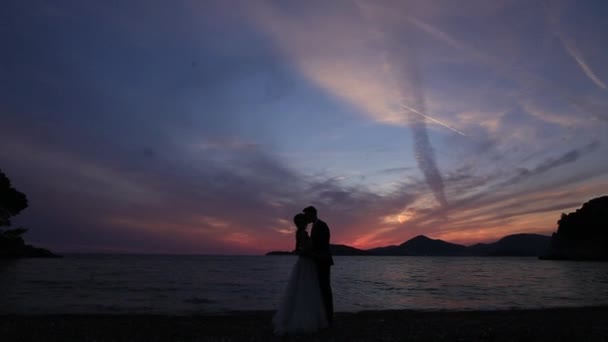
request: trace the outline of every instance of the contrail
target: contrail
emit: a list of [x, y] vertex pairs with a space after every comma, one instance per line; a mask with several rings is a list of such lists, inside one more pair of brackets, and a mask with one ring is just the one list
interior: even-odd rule
[[427, 115], [413, 108], [407, 106], [403, 104], [400, 104], [403, 108], [409, 111], [413, 112], [422, 116], [446, 128], [463, 136], [468, 136], [462, 132], [455, 129], [442, 122]]
[[[408, 120], [408, 124], [411, 128], [414, 145], [414, 151], [416, 160], [419, 168], [423, 174], [427, 184], [433, 193], [437, 201], [443, 210], [447, 212], [448, 204], [445, 194], [443, 179], [435, 159], [435, 154], [428, 135], [426, 121], [428, 116], [422, 113], [426, 110], [424, 91], [424, 81], [420, 71], [419, 64], [417, 63], [418, 57], [415, 44], [412, 44], [402, 50], [406, 62], [398, 63], [399, 60], [395, 58], [396, 63], [394, 64], [400, 75], [401, 92], [408, 92], [408, 97], [411, 97], [415, 107], [420, 109], [420, 111], [408, 107], [400, 103], [403, 108], [407, 110]], [[402, 93], [400, 98], [404, 98], [404, 94]]]
[[419, 168], [422, 172], [429, 187], [433, 193], [437, 201], [443, 209], [447, 209], [448, 203], [445, 196], [443, 179], [436, 163], [433, 149], [430, 143], [424, 117], [414, 116], [412, 111], [410, 114], [410, 125], [413, 135], [415, 156]]
[[608, 90], [608, 88], [604, 82], [597, 76], [591, 68], [585, 61], [579, 51], [575, 49], [572, 45], [568, 43], [560, 33], [557, 33], [558, 37], [564, 47], [568, 53], [576, 62], [586, 76], [594, 83], [599, 87], [605, 90]]
[[542, 1], [540, 3], [546, 13], [550, 30], [553, 32], [567, 52], [576, 62], [585, 75], [594, 83], [599, 87], [605, 90], [608, 90], [608, 86], [597, 76], [589, 65], [585, 61], [581, 53], [575, 47], [560, 28], [560, 16], [564, 9], [559, 6], [549, 6], [546, 2]]
[[[397, 87], [396, 91], [400, 99], [408, 98], [412, 100], [414, 106], [424, 112], [425, 106], [424, 86], [417, 55], [415, 41], [406, 30], [405, 36], [380, 33], [377, 37], [381, 51], [383, 65], [390, 65], [390, 68], [382, 68], [392, 83]], [[445, 195], [443, 179], [435, 159], [434, 151], [429, 138], [426, 125], [427, 118], [460, 134], [465, 135], [418, 111], [401, 104], [404, 109], [399, 111], [402, 115], [407, 115], [407, 122], [412, 134], [414, 154], [418, 166], [435, 198], [442, 209], [443, 213], [447, 213], [448, 203]], [[369, 12], [368, 8], [376, 9], [376, 6], [370, 7], [370, 2], [356, 2], [362, 9], [364, 16], [374, 24], [373, 11]], [[394, 49], [387, 48], [392, 42], [398, 42]]]

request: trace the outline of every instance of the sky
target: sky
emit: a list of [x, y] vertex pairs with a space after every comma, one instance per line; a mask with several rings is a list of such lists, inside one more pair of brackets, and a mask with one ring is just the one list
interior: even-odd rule
[[589, 199], [608, 193], [608, 5], [606, 1], [453, 0], [431, 1], [158, 1], [8, 0], [0, 16], [0, 167], [17, 189], [28, 195], [29, 207], [12, 221], [28, 228], [27, 242], [60, 252], [206, 254], [259, 254], [271, 250], [292, 250], [294, 243], [293, 215], [313, 204], [331, 229], [331, 242], [365, 248], [399, 244], [419, 234], [464, 245], [493, 241], [512, 233], [552, 234], [561, 213], [573, 211]]

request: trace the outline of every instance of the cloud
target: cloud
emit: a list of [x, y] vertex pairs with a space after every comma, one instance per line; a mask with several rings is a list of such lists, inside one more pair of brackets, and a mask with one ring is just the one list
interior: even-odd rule
[[523, 100], [521, 104], [523, 109], [529, 114], [543, 121], [561, 126], [561, 127], [570, 128], [578, 126], [584, 126], [590, 124], [590, 121], [573, 114], [576, 110], [573, 108], [564, 108], [561, 110], [547, 110], [532, 101], [527, 101]]
[[[555, 224], [561, 211], [576, 208], [589, 199], [589, 188], [581, 186], [573, 188], [571, 183], [560, 185], [554, 184], [511, 191], [487, 191], [482, 198], [455, 200], [450, 204], [450, 213], [448, 218], [442, 218], [437, 209], [415, 210], [411, 213], [411, 218], [401, 225], [400, 228], [391, 232], [391, 236], [403, 236], [402, 241], [418, 234], [425, 234], [434, 238], [440, 238], [467, 244], [483, 241], [493, 241], [502, 236], [519, 232], [549, 234], [555, 229]], [[593, 193], [599, 195], [608, 191], [606, 186], [594, 188]], [[606, 175], [606, 170], [599, 174]], [[598, 179], [596, 184], [602, 181]], [[587, 182], [592, 178], [588, 177]]]
[[528, 178], [536, 176], [547, 172], [555, 168], [577, 161], [582, 156], [595, 150], [599, 147], [599, 142], [595, 141], [586, 145], [579, 149], [572, 149], [555, 158], [551, 158], [544, 161], [532, 169], [520, 168], [518, 174], [512, 178], [501, 184], [501, 186], [516, 184]]
[[318, 7], [313, 6], [304, 11], [266, 4], [251, 9], [251, 18], [255, 25], [270, 36], [280, 50], [284, 52], [297, 66], [303, 75], [333, 95], [343, 99], [360, 109], [362, 113], [380, 122], [401, 125], [407, 123], [407, 117], [403, 116], [398, 105], [404, 90], [400, 81], [395, 79], [391, 57], [382, 40], [383, 33], [367, 25], [356, 6], [348, 6], [333, 4], [328, 4]]
[[386, 174], [402, 174], [411, 169], [410, 167], [398, 167], [394, 168], [389, 168], [379, 171], [379, 173]]
[[[424, 87], [415, 55], [415, 40], [396, 36], [382, 25], [382, 19], [356, 6], [351, 7], [327, 5], [302, 13], [269, 5], [256, 8], [254, 19], [255, 23], [269, 34], [283, 51], [297, 64], [304, 75], [332, 94], [349, 102], [374, 119], [385, 123], [410, 125], [413, 137], [414, 153], [419, 167], [441, 206], [447, 207], [441, 176], [427, 132], [426, 123], [417, 115], [404, 115], [399, 104], [405, 101], [412, 104], [415, 109], [425, 111]], [[311, 27], [307, 26], [313, 14], [315, 25]]]
[[[420, 19], [404, 16], [403, 18], [431, 36], [458, 50], [465, 52], [472, 61], [491, 67], [493, 71], [504, 77], [516, 81], [521, 85], [517, 92], [518, 96], [522, 96], [534, 89], [540, 89], [547, 90], [550, 95], [555, 98], [563, 98], [580, 110], [588, 113], [601, 120], [608, 120], [603, 110], [598, 110], [575, 94], [574, 92], [563, 85], [546, 78], [541, 75], [526, 68], [510, 64], [506, 58], [499, 58], [491, 54], [466, 43], [463, 39], [458, 39], [437, 27]], [[576, 54], [575, 60], [583, 62], [585, 72], [591, 72], [588, 76], [593, 75], [594, 82], [599, 81], [602, 88], [605, 89], [605, 84], [599, 80], [575, 50], [569, 49]]]
[[[17, 187], [29, 195], [32, 205], [18, 219], [31, 228], [32, 241], [69, 251], [123, 251], [177, 253], [261, 253], [271, 249], [287, 249], [293, 245], [291, 217], [308, 204], [316, 205], [332, 229], [332, 241], [364, 248], [399, 243], [420, 233], [472, 243], [519, 231], [550, 232], [559, 211], [606, 190], [604, 121], [590, 120], [585, 111], [605, 116], [605, 92], [588, 92], [575, 84], [565, 65], [603, 84], [601, 65], [594, 63], [595, 52], [579, 41], [566, 52], [578, 63], [562, 62], [564, 47], [555, 40], [547, 40], [535, 6], [519, 1], [490, 2], [481, 0], [463, 3], [439, 2], [261, 3], [232, 5], [192, 1], [173, 6], [146, 3], [48, 8], [53, 14], [29, 13], [25, 5], [14, 6], [20, 19], [14, 22], [3, 59], [8, 79], [0, 96], [1, 115], [0, 156]], [[468, 134], [466, 139], [400, 107], [402, 103]], [[312, 121], [320, 131], [307, 130]]]
[[468, 125], [477, 125], [482, 127], [487, 130], [491, 134], [497, 134], [499, 131], [502, 117], [505, 115], [505, 112], [490, 112], [470, 111], [462, 112], [457, 114], [458, 120]]
[[[600, 149], [599, 143], [592, 142], [586, 145], [540, 161], [526, 172], [513, 177], [511, 169], [504, 165], [496, 165], [499, 170], [503, 168], [505, 172], [486, 171], [472, 164], [463, 166], [459, 171], [446, 173], [444, 180], [446, 191], [451, 194], [450, 209], [448, 216], [444, 216], [440, 209], [428, 204], [423, 196], [418, 196], [408, 205], [408, 219], [399, 224], [396, 219], [399, 212], [394, 212], [392, 228], [386, 233], [375, 237], [380, 241], [389, 237], [393, 244], [401, 242], [418, 234], [425, 234], [434, 238], [442, 238], [467, 244], [482, 241], [491, 241], [505, 235], [520, 232], [530, 232], [549, 234], [553, 231], [561, 210], [575, 209], [590, 198], [604, 194], [608, 189], [604, 184], [608, 171], [605, 164], [591, 167], [588, 158], [583, 164], [581, 157]], [[549, 176], [550, 171], [572, 163], [569, 173], [554, 172]], [[578, 168], [579, 172], [572, 172], [572, 168]], [[581, 161], [580, 165], [576, 165], [575, 161]]]
[[[226, 248], [235, 253], [261, 253], [271, 249], [281, 249], [291, 245], [293, 228], [289, 219], [307, 205], [312, 204], [318, 207], [322, 216], [331, 223], [334, 241], [352, 242], [373, 241], [380, 219], [386, 212], [402, 210], [415, 197], [403, 188], [385, 195], [378, 195], [360, 186], [346, 186], [339, 178], [331, 177], [313, 181], [289, 168], [258, 148], [241, 148], [242, 144], [215, 144], [209, 149], [193, 144], [185, 157], [167, 159], [162, 155], [148, 161], [145, 167], [124, 167], [121, 158], [104, 160], [97, 156], [89, 156], [13, 137], [5, 136], [0, 155], [11, 163], [7, 170], [18, 188], [27, 193], [32, 207], [19, 217], [19, 223], [32, 227], [32, 241], [41, 241], [66, 251], [107, 251], [112, 248], [127, 251], [152, 251], [159, 253], [221, 253]], [[47, 178], [36, 176], [42, 169]], [[45, 182], [49, 178], [62, 180], [55, 182]], [[28, 156], [22, 159], [16, 151]]]

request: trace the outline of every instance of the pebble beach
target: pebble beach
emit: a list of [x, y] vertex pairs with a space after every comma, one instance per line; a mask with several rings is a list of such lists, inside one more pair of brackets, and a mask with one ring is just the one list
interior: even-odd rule
[[608, 307], [602, 307], [560, 308], [525, 310], [477, 311], [414, 311], [410, 310], [366, 311], [351, 313], [337, 313], [333, 327], [315, 334], [294, 336], [274, 336], [271, 321], [273, 311], [246, 312], [235, 312], [227, 314], [178, 316], [172, 315], [121, 314], [117, 315], [0, 315], [0, 341], [224, 341], [608, 341]]

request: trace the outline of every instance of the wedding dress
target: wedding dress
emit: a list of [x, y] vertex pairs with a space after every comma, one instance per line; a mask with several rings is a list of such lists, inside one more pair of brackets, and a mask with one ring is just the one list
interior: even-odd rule
[[311, 257], [305, 254], [310, 251], [311, 245], [310, 237], [304, 229], [299, 229], [296, 234], [296, 251], [300, 254], [290, 273], [288, 282], [283, 294], [277, 311], [273, 319], [274, 333], [280, 335], [288, 334], [309, 333], [316, 332], [328, 326], [326, 315], [320, 289], [315, 260]]

